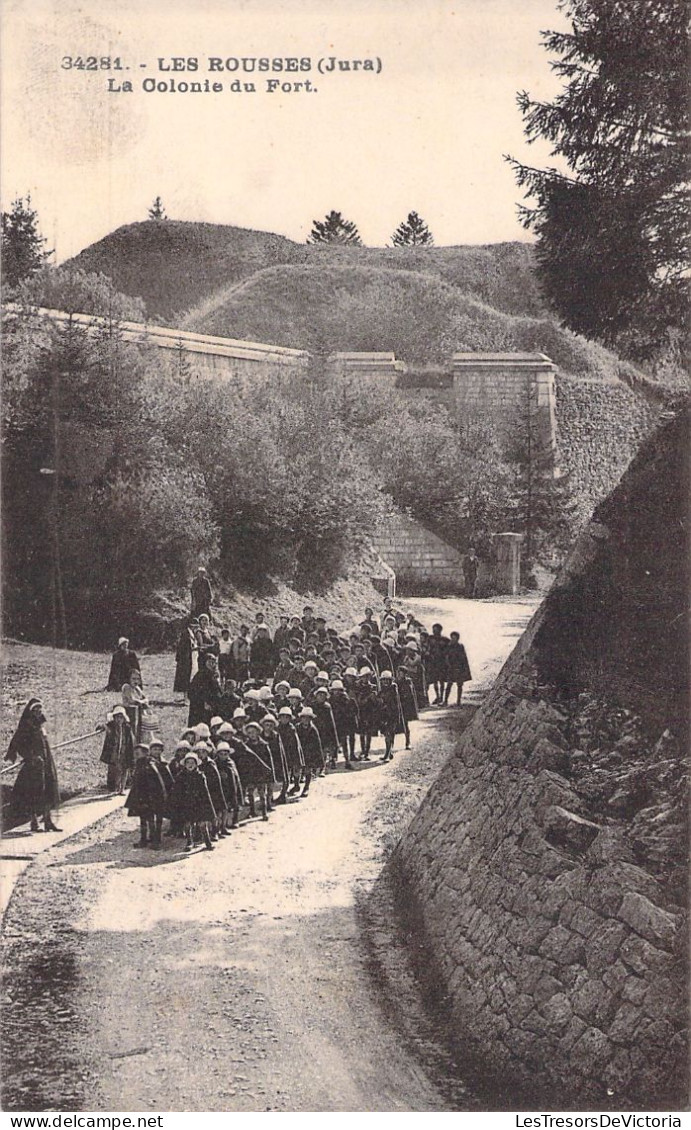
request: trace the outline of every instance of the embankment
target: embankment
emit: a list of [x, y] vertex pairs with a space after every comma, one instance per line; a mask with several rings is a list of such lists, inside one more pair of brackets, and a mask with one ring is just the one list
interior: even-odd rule
[[667, 421], [644, 445], [614, 492], [598, 507], [550, 592], [394, 853], [390, 871], [400, 902], [416, 913], [440, 981], [447, 991], [452, 1028], [469, 1067], [511, 1107], [527, 1096], [550, 1107], [663, 1109], [687, 1102], [687, 1016], [686, 925], [688, 734], [686, 597], [688, 585], [687, 498], [689, 417], [686, 411]]

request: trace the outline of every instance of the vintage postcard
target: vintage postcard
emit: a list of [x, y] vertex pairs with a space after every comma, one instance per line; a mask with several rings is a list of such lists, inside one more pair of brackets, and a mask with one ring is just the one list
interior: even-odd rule
[[494, 1111], [506, 1126], [681, 1126], [687, 1106], [688, 624], [687, 13], [679, 0], [4, 0], [1, 55], [3, 382], [2, 1108], [8, 1114], [44, 1112], [47, 1126], [171, 1126], [184, 1111], [203, 1118], [274, 1112], [460, 1112], [478, 1126]]

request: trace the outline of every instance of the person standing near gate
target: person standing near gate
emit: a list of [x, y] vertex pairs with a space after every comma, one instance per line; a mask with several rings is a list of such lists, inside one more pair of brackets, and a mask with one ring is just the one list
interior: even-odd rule
[[477, 578], [479, 563], [476, 553], [475, 548], [471, 546], [467, 555], [462, 558], [462, 564], [464, 579], [465, 596], [472, 599], [476, 596]]

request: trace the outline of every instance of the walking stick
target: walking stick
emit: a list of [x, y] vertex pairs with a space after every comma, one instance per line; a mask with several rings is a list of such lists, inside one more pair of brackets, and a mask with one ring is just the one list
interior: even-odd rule
[[[61, 749], [84, 740], [91, 737], [104, 732], [106, 726], [102, 725], [98, 725], [95, 730], [57, 744], [54, 748], [56, 750]], [[19, 768], [22, 763], [22, 759], [18, 758], [16, 762], [4, 767], [0, 771], [0, 775]]]

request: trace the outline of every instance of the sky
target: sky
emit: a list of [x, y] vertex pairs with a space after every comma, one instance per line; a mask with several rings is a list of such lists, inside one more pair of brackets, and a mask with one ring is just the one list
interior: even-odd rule
[[[0, 193], [5, 210], [15, 196], [30, 193], [43, 231], [58, 263], [123, 224], [145, 219], [153, 198], [160, 195], [170, 219], [212, 222], [273, 231], [304, 242], [314, 220], [334, 208], [356, 222], [365, 244], [383, 246], [408, 211], [415, 210], [428, 222], [438, 245], [529, 239], [516, 216], [521, 194], [504, 153], [541, 166], [550, 160], [546, 144], [526, 145], [515, 93], [525, 88], [536, 98], [552, 97], [558, 88], [539, 31], [563, 25], [555, 0], [19, 0], [3, 0], [1, 55]], [[309, 59], [310, 70], [245, 74], [224, 69], [226, 59]], [[223, 91], [196, 94], [142, 89], [169, 82], [221, 82]], [[371, 59], [374, 68], [319, 74], [318, 61]], [[267, 91], [267, 79], [310, 83], [314, 90]], [[197, 71], [170, 71], [172, 57], [197, 59]], [[255, 92], [228, 89], [236, 78], [256, 84]], [[96, 58], [98, 70], [81, 69], [74, 61]], [[209, 58], [221, 59], [222, 71], [209, 71]], [[130, 81], [133, 91], [108, 90], [109, 79], [114, 88]], [[123, 70], [100, 66], [119, 57]]]

